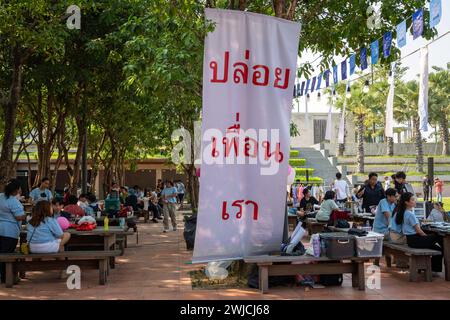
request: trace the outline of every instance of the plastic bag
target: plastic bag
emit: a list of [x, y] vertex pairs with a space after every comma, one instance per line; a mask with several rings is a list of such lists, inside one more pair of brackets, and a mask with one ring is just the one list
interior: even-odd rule
[[205, 273], [208, 278], [212, 280], [222, 280], [228, 277], [228, 272], [227, 268], [231, 265], [232, 261], [216, 261], [214, 262], [209, 262], [206, 268], [205, 269]]

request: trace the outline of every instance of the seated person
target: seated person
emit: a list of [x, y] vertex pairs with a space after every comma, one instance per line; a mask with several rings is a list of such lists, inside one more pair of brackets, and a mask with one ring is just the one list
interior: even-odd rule
[[71, 217], [82, 217], [85, 215], [85, 211], [76, 203], [78, 203], [78, 199], [76, 196], [72, 195], [70, 196], [69, 197], [68, 202], [69, 204], [64, 208], [66, 212], [70, 213]]
[[332, 211], [335, 210], [339, 210], [339, 208], [335, 201], [336, 195], [337, 194], [333, 191], [330, 190], [325, 193], [324, 200], [322, 203], [320, 208], [316, 216], [316, 220], [320, 222], [329, 222], [331, 215]]
[[311, 194], [310, 190], [307, 188], [306, 187], [303, 191], [303, 197], [301, 201], [300, 200], [300, 204], [299, 208], [303, 210], [306, 213], [313, 212], [314, 210], [314, 205], [319, 205], [319, 201], [314, 197]]
[[53, 210], [49, 201], [39, 201], [33, 209], [32, 217], [27, 225], [27, 239], [31, 253], [55, 253], [64, 251], [64, 245], [70, 240], [70, 233], [64, 233], [57, 221], [53, 216]]
[[[413, 211], [416, 205], [416, 200], [414, 194], [405, 191], [400, 197], [397, 211], [395, 215], [396, 225], [402, 225], [402, 231], [406, 238], [408, 246], [412, 248], [429, 249], [437, 250], [443, 252], [443, 241], [442, 237], [434, 234], [427, 235], [421, 228], [418, 220]], [[432, 256], [432, 272], [442, 272], [442, 255], [438, 255]]]
[[124, 207], [132, 207], [135, 212], [139, 210], [138, 205], [138, 199], [137, 197], [134, 189], [130, 188], [128, 192], [128, 196], [125, 199]]
[[150, 195], [148, 211], [152, 212], [153, 217], [152, 221], [155, 223], [159, 222], [157, 220], [157, 219], [161, 220], [163, 219], [161, 216], [162, 209], [159, 205], [158, 202], [158, 198], [156, 192], [151, 192]]
[[95, 195], [91, 193], [88, 193], [87, 198], [89, 205], [90, 209], [91, 207], [94, 213], [95, 214], [100, 210], [98, 201], [97, 200]]
[[386, 198], [382, 199], [378, 204], [373, 225], [373, 231], [379, 233], [384, 234], [387, 241], [389, 234], [389, 229], [390, 219], [394, 210], [396, 205], [397, 193], [396, 189], [392, 188], [388, 188], [386, 191]]
[[89, 203], [88, 196], [87, 194], [81, 194], [79, 197], [78, 203], [77, 204], [84, 210], [85, 214], [86, 215], [94, 217], [95, 215], [94, 210], [90, 207]]
[[406, 244], [406, 238], [402, 230], [402, 225], [396, 223], [396, 214], [398, 209], [398, 205], [394, 210], [391, 217], [389, 227], [389, 242], [397, 244]]
[[306, 218], [308, 213], [314, 212], [314, 205], [318, 205], [319, 201], [311, 195], [311, 191], [307, 188], [304, 188], [302, 192], [303, 196], [300, 202], [299, 207], [300, 210], [296, 212], [298, 217], [298, 222], [302, 222], [303, 226]]
[[88, 200], [87, 199], [87, 195], [85, 194], [80, 194], [77, 205], [84, 209], [85, 208], [89, 206]]
[[53, 216], [56, 220], [59, 216], [64, 217], [70, 221], [71, 217], [70, 213], [64, 211], [64, 208], [63, 199], [57, 197], [52, 200]]
[[443, 205], [441, 202], [434, 202], [433, 206], [434, 206], [428, 217], [428, 220], [430, 220], [434, 222], [448, 222], [448, 215], [446, 211], [444, 210]]

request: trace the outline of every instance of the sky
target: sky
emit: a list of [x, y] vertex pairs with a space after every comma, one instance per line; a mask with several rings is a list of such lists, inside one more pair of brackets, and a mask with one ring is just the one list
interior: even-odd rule
[[[401, 48], [401, 55], [403, 57], [424, 46], [428, 43], [429, 53], [429, 64], [430, 72], [432, 71], [431, 67], [433, 66], [446, 67], [447, 62], [450, 62], [450, 33], [433, 43], [433, 39], [427, 40], [421, 38], [414, 40], [408, 32], [406, 47]], [[409, 68], [404, 77], [405, 80], [418, 79], [420, 52], [419, 51], [402, 60], [402, 66]], [[442, 17], [440, 23], [436, 26], [438, 33], [436, 38], [449, 31], [450, 29], [450, 1], [446, 0], [442, 0]], [[327, 113], [329, 108], [326, 97], [318, 100], [316, 94], [312, 94], [308, 106], [308, 112]], [[312, 61], [320, 55], [305, 51], [298, 60], [298, 63], [303, 63], [308, 61]], [[299, 105], [295, 105], [295, 112], [299, 107], [300, 112], [305, 112], [305, 102], [303, 96], [299, 100]], [[335, 61], [342, 61], [344, 57], [335, 57]], [[338, 110], [333, 110], [333, 112], [338, 112]], [[368, 56], [370, 57], [370, 52], [368, 52]]]

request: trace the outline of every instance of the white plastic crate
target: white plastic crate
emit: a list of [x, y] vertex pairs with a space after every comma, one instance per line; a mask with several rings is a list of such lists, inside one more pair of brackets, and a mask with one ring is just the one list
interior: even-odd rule
[[356, 251], [357, 257], [382, 257], [382, 252], [384, 235], [379, 233], [369, 232], [368, 235], [361, 237], [355, 237], [356, 241]]

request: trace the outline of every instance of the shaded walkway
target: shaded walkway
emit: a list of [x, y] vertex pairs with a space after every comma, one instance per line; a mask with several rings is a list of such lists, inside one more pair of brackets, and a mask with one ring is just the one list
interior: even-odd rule
[[[130, 236], [128, 241], [129, 245], [124, 256], [117, 258], [116, 269], [111, 270], [107, 285], [103, 286], [98, 285], [98, 272], [93, 270], [82, 272], [81, 290], [67, 290], [66, 281], [59, 278], [60, 272], [53, 271], [44, 273], [36, 272], [27, 273], [27, 279], [23, 280], [12, 289], [7, 289], [1, 284], [0, 289], [0, 299], [155, 299], [311, 299], [450, 299], [450, 282], [445, 282], [442, 276], [438, 278], [434, 278], [432, 283], [421, 282], [413, 283], [408, 282], [408, 274], [391, 269], [387, 273], [382, 266], [381, 290], [369, 290], [361, 292], [352, 288], [350, 275], [345, 275], [344, 286], [307, 290], [303, 287], [275, 287], [270, 289], [270, 293], [265, 295], [260, 294], [258, 290], [250, 289], [193, 290], [188, 272], [202, 266], [189, 264], [193, 252], [185, 250], [182, 227], [177, 232], [162, 233], [162, 223], [155, 224], [151, 223], [145, 224], [140, 222], [138, 226], [139, 230], [139, 245], [136, 245], [136, 236]], [[180, 214], [178, 226], [182, 226], [182, 218]]]

